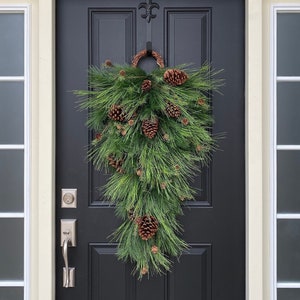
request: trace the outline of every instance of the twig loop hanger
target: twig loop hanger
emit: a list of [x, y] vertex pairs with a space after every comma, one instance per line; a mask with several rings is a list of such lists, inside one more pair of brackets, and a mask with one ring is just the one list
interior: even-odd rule
[[[137, 67], [139, 62], [142, 58], [147, 57], [149, 56], [149, 52], [147, 49], [143, 49], [145, 50], [142, 50], [135, 55], [132, 61], [132, 65], [133, 67]], [[150, 53], [152, 57], [156, 60], [157, 65], [161, 68], [164, 68], [164, 62], [162, 56], [157, 52], [153, 50]]]

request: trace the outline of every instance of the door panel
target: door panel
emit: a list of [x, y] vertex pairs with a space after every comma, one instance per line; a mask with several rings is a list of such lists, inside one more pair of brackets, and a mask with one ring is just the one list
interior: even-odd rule
[[[221, 150], [214, 153], [210, 167], [203, 170], [192, 183], [198, 190], [196, 201], [185, 203], [184, 214], [180, 219], [184, 229], [183, 237], [192, 247], [182, 255], [179, 262], [175, 260], [171, 272], [163, 276], [144, 278], [140, 283], [131, 273], [132, 266], [118, 261], [115, 254], [118, 247], [107, 238], [117, 227], [120, 221], [114, 216], [114, 207], [106, 202], [98, 188], [104, 185], [109, 175], [94, 170], [86, 158], [87, 146], [92, 138], [92, 132], [88, 131], [85, 125], [87, 114], [78, 110], [78, 100], [71, 91], [78, 89], [87, 89], [87, 70], [89, 65], [100, 65], [107, 59], [121, 64], [130, 62], [135, 53], [145, 48], [147, 40], [147, 22], [141, 16], [145, 9], [138, 10], [139, 0], [58, 0], [57, 5], [57, 72], [56, 76], [57, 90], [57, 138], [56, 143], [57, 161], [56, 165], [57, 207], [57, 269], [56, 292], [58, 300], [146, 300], [151, 299], [174, 300], [239, 300], [245, 298], [245, 264], [244, 209], [245, 205], [244, 190], [244, 3], [240, 0], [186, 0], [159, 0], [160, 8], [152, 11], [158, 16], [151, 20], [152, 47], [163, 55], [166, 66], [192, 62], [198, 66], [210, 60], [217, 69], [225, 69], [221, 76], [227, 81], [222, 90], [223, 95], [215, 94], [212, 99], [215, 122], [213, 133], [225, 132], [226, 138], [219, 141]], [[62, 288], [62, 271], [63, 263], [60, 244], [60, 222], [62, 218], [78, 219], [77, 247], [69, 249], [70, 266], [76, 267], [76, 288]], [[61, 188], [78, 188], [78, 207], [74, 209], [60, 208]], [[155, 64], [152, 58], [142, 60], [140, 66], [150, 70]]]
[[[140, 282], [134, 277], [130, 275], [131, 271], [131, 266], [118, 262], [116, 255], [116, 245], [95, 243], [89, 245], [90, 255], [89, 267], [91, 271], [91, 291], [92, 299], [141, 299], [150, 300], [154, 298], [163, 300], [168, 299], [180, 300], [189, 298], [198, 300], [207, 299], [211, 299], [211, 245], [196, 244], [190, 245], [191, 247], [188, 252], [184, 253], [180, 259], [180, 263], [175, 261], [172, 272], [169, 276], [159, 276]], [[111, 282], [117, 282], [118, 289], [112, 289]], [[112, 267], [117, 273], [110, 272]], [[193, 276], [186, 275], [193, 274]]]

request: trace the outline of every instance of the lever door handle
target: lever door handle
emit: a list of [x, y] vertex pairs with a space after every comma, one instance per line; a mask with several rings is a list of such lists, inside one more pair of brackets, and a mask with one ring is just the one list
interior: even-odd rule
[[70, 276], [68, 258], [68, 248], [70, 241], [69, 239], [65, 239], [63, 242], [62, 251], [62, 253], [65, 265], [65, 273], [66, 273], [64, 277], [65, 277], [64, 283], [64, 287], [67, 288], [69, 287], [70, 280], [69, 278]]
[[61, 220], [61, 238], [62, 254], [64, 262], [65, 267], [63, 269], [63, 287], [66, 288], [75, 287], [75, 268], [69, 266], [68, 252], [68, 248], [77, 246], [76, 245], [76, 219], [65, 219]]

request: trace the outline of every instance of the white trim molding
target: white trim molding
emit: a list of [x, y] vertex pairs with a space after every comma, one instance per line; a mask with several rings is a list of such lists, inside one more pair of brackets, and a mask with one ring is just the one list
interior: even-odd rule
[[246, 21], [246, 53], [245, 57], [246, 75], [246, 152], [246, 300], [263, 300], [263, 188], [262, 184], [263, 180], [262, 155], [263, 140], [262, 135], [263, 130], [262, 119], [262, 42], [262, 0], [248, 0], [245, 7]]
[[37, 222], [38, 227], [36, 245], [38, 248], [37, 259], [38, 261], [36, 279], [44, 278], [38, 282], [37, 300], [55, 300], [55, 201], [55, 103], [55, 0], [39, 0], [38, 11], [38, 51], [39, 55], [38, 68], [38, 79], [37, 83], [39, 88], [38, 93], [38, 130], [37, 134], [38, 142], [38, 152], [39, 158], [37, 168], [38, 177], [37, 181], [38, 187], [37, 195], [39, 203], [37, 210], [38, 218]]

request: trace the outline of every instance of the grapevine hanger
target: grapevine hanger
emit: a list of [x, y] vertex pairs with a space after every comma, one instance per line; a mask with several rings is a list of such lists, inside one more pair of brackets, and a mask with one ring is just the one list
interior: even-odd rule
[[161, 55], [156, 51], [152, 50], [152, 43], [148, 41], [146, 47], [146, 49], [142, 50], [135, 55], [132, 61], [132, 66], [136, 68], [137, 67], [139, 62], [142, 58], [151, 56], [152, 57], [156, 60], [157, 65], [161, 68], [164, 68], [164, 61]]

